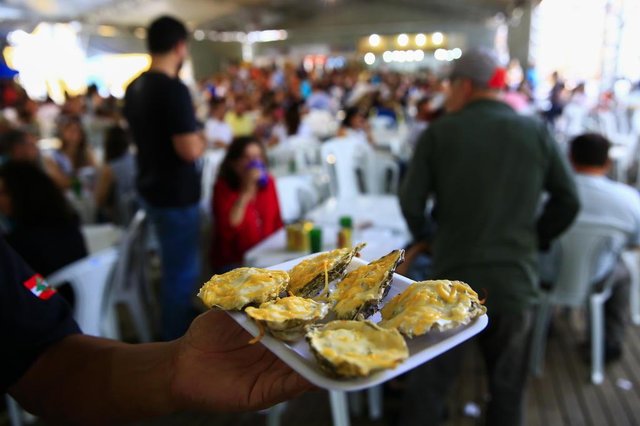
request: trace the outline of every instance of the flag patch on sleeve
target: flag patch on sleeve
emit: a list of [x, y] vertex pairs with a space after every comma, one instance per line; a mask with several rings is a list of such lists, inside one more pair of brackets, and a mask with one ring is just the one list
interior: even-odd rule
[[42, 300], [46, 300], [53, 296], [57, 291], [49, 286], [41, 275], [37, 274], [32, 277], [22, 284], [29, 290], [37, 297]]

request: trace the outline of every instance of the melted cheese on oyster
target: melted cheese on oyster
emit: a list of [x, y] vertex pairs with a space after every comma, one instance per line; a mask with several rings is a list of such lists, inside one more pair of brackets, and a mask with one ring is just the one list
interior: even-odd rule
[[298, 320], [311, 321], [323, 318], [328, 312], [328, 306], [323, 303], [316, 302], [313, 300], [295, 296], [290, 296], [261, 304], [259, 308], [251, 307], [246, 308], [245, 311], [251, 318], [261, 321], [278, 322], [283, 322], [296, 319]]
[[287, 272], [245, 267], [236, 269], [221, 275], [214, 275], [200, 290], [198, 295], [208, 307], [219, 307], [226, 310], [238, 310], [252, 303], [262, 303], [275, 298], [286, 288], [289, 278]]
[[351, 248], [341, 248], [317, 255], [312, 258], [304, 260], [290, 270], [289, 273], [290, 278], [288, 290], [295, 294], [323, 271], [326, 261], [326, 269], [331, 270], [351, 252]]
[[402, 333], [410, 337], [424, 334], [434, 327], [445, 329], [469, 323], [470, 320], [485, 313], [487, 309], [480, 304], [477, 293], [465, 283], [457, 281], [438, 280], [414, 283], [387, 303], [381, 311], [382, 321], [378, 324], [382, 327], [398, 329]]
[[333, 321], [322, 327], [315, 328], [307, 334], [307, 339], [312, 347], [316, 356], [320, 358], [323, 367], [338, 375], [346, 377], [366, 376], [377, 370], [394, 368], [409, 356], [409, 352], [403, 337], [395, 330], [385, 330], [368, 321], [339, 321]]
[[370, 301], [374, 301], [381, 297], [381, 291], [380, 286], [384, 284], [390, 273], [392, 273], [402, 253], [397, 251], [383, 257], [375, 261], [349, 272], [343, 280], [337, 284], [336, 291], [331, 295], [331, 299], [335, 302], [334, 310], [339, 318], [345, 318], [358, 310], [361, 306]]

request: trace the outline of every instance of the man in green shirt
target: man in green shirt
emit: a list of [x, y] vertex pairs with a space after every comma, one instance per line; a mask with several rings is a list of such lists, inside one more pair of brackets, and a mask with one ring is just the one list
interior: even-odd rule
[[[528, 338], [531, 322], [531, 309], [536, 300], [538, 279], [537, 254], [570, 225], [579, 210], [577, 194], [569, 168], [544, 124], [528, 117], [521, 116], [500, 100], [500, 89], [504, 83], [504, 73], [491, 51], [473, 50], [454, 63], [450, 79], [451, 89], [447, 104], [448, 114], [431, 125], [420, 138], [400, 194], [403, 214], [416, 241], [427, 241], [433, 253], [433, 279], [463, 280], [486, 297], [490, 326], [477, 338], [488, 368], [490, 400], [487, 408], [486, 423], [490, 425], [519, 425], [522, 421], [522, 397], [525, 384]], [[409, 381], [403, 425], [418, 424], [440, 424], [445, 414], [446, 399], [460, 366], [462, 350], [454, 350], [438, 358], [413, 374]], [[425, 213], [426, 201], [432, 196], [435, 206], [429, 218]], [[436, 229], [431, 236], [426, 229]], [[546, 192], [546, 201], [540, 205]]]

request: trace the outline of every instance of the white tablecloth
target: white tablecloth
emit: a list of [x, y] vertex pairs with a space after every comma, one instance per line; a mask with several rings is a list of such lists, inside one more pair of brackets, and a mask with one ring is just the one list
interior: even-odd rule
[[[410, 242], [407, 234], [388, 229], [370, 228], [362, 230], [354, 230], [352, 238], [354, 244], [362, 242], [368, 243], [361, 253], [361, 257], [369, 262], [383, 256], [396, 249], [403, 248]], [[245, 254], [245, 265], [259, 267], [268, 267], [309, 254], [308, 252], [294, 252], [286, 250], [286, 230], [281, 229], [253, 248]], [[336, 248], [338, 226], [322, 226], [323, 250], [331, 250]]]
[[375, 228], [390, 229], [408, 235], [409, 231], [401, 212], [397, 196], [391, 195], [361, 195], [356, 197], [343, 199], [337, 198], [330, 198], [312, 210], [307, 214], [307, 218], [316, 223], [326, 225], [333, 225], [337, 226], [341, 216], [352, 216], [354, 227], [359, 228], [365, 224], [369, 224]]

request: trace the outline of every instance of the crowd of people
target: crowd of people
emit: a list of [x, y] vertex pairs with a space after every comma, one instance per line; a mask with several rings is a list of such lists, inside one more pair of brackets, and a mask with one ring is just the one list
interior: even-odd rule
[[[293, 65], [264, 68], [235, 65], [189, 89], [177, 76], [188, 55], [187, 32], [182, 22], [164, 16], [149, 26], [147, 42], [152, 65], [130, 84], [122, 101], [101, 98], [94, 87], [84, 96], [70, 97], [64, 105], [33, 101], [23, 92], [7, 97], [0, 123], [0, 228], [9, 247], [0, 246], [0, 256], [15, 250], [32, 269], [45, 276], [88, 254], [81, 230], [85, 202], [94, 206], [90, 221], [126, 224], [138, 207], [147, 210], [157, 236], [162, 268], [161, 299], [162, 316], [161, 339], [182, 343], [182, 355], [198, 357], [188, 346], [202, 344], [202, 324], [221, 333], [210, 318], [191, 325], [198, 312], [192, 300], [200, 275], [201, 157], [210, 150], [225, 152], [212, 190], [210, 267], [219, 274], [242, 265], [245, 252], [283, 226], [274, 177], [268, 172], [268, 152], [296, 136], [321, 141], [334, 136], [352, 139], [368, 149], [380, 151], [371, 123], [381, 123], [388, 128], [404, 127], [405, 158], [390, 157], [402, 165], [405, 174], [399, 200], [413, 239], [403, 270], [410, 274], [420, 255], [430, 259], [421, 276], [461, 279], [488, 293], [489, 327], [478, 338], [488, 368], [490, 400], [487, 423], [513, 425], [522, 423], [522, 395], [526, 385], [527, 340], [541, 279], [538, 270], [538, 253], [547, 252], [574, 221], [598, 220], [622, 227], [629, 239], [605, 254], [594, 279], [594, 285], [616, 273], [616, 290], [607, 307], [606, 353], [610, 361], [621, 357], [626, 319], [625, 296], [630, 278], [616, 257], [623, 247], [640, 245], [640, 198], [636, 190], [608, 179], [610, 143], [604, 136], [588, 133], [571, 140], [568, 159], [553, 138], [555, 122], [562, 114], [567, 90], [555, 74], [546, 111], [537, 111], [533, 92], [539, 81], [514, 62], [504, 69], [487, 50], [470, 51], [455, 63], [446, 78], [428, 70], [411, 76], [394, 72], [370, 72], [355, 68], [311, 72]], [[460, 350], [455, 350], [416, 370], [407, 382], [402, 424], [440, 424], [445, 415], [445, 402], [460, 361]], [[281, 393], [242, 407], [254, 407], [295, 393], [305, 386], [281, 365], [277, 379], [291, 382]], [[33, 374], [25, 364], [26, 378], [15, 393], [24, 397]], [[584, 102], [584, 86], [577, 85], [571, 96], [572, 102]], [[101, 346], [111, 344], [80, 341], [71, 341], [69, 348]], [[60, 330], [59, 339], [77, 333], [77, 327], [68, 324]], [[163, 350], [149, 350], [149, 357], [163, 357]], [[8, 386], [21, 378], [17, 375], [1, 383]], [[32, 271], [19, 266], [21, 280]], [[55, 308], [68, 316], [70, 312], [58, 302]], [[158, 405], [147, 407], [150, 413], [162, 412]], [[189, 395], [190, 407], [200, 395]], [[219, 342], [222, 349], [234, 339]], [[434, 208], [424, 215], [429, 201]]]

